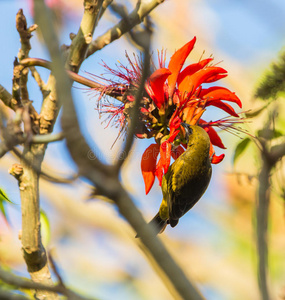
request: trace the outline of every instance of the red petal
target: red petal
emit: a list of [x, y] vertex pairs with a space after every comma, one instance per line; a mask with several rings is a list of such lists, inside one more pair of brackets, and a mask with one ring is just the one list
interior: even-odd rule
[[157, 165], [155, 172], [155, 174], [157, 177], [159, 181], [159, 185], [161, 186], [162, 182], [163, 174], [164, 176], [163, 170], [162, 159], [160, 158]]
[[169, 128], [172, 129], [178, 129], [181, 123], [181, 119], [177, 116], [172, 120], [171, 120]]
[[207, 79], [211, 78], [211, 77], [221, 73], [226, 73], [228, 72], [224, 69], [219, 67], [207, 67], [203, 69], [202, 69], [195, 73], [190, 76], [188, 80], [189, 84], [187, 88], [188, 91], [193, 93], [197, 88], [199, 86], [203, 83], [207, 81]]
[[133, 102], [135, 99], [136, 98], [132, 95], [128, 95], [127, 98], [128, 101]]
[[194, 47], [196, 41], [196, 37], [194, 37], [191, 41], [186, 44], [174, 53], [170, 60], [168, 68], [171, 72], [172, 73], [168, 78], [169, 92], [169, 96], [172, 97], [173, 93], [174, 92], [178, 75], [182, 68], [186, 59]]
[[207, 83], [211, 83], [219, 80], [228, 76], [228, 74], [219, 74], [212, 76], [203, 82]]
[[178, 146], [176, 149], [171, 151], [172, 158], [175, 160], [185, 151], [182, 147], [183, 146]]
[[211, 163], [213, 164], [217, 164], [221, 162], [225, 156], [225, 154], [222, 154], [218, 156], [215, 155], [214, 149], [212, 144], [211, 142], [210, 147], [209, 155], [211, 159]]
[[222, 154], [218, 156], [215, 155], [215, 153], [212, 157], [211, 163], [214, 164], [218, 164], [219, 163], [224, 159], [225, 155], [226, 154]]
[[212, 144], [220, 148], [225, 149], [226, 149], [226, 148], [223, 143], [221, 139], [215, 130], [211, 127], [209, 127], [209, 129], [208, 133]]
[[168, 170], [170, 164], [171, 156], [171, 145], [169, 141], [167, 140], [162, 143], [160, 147], [160, 152], [161, 162], [164, 170], [164, 174], [166, 174]]
[[[150, 76], [148, 83], [150, 85], [146, 85], [146, 89], [149, 95], [155, 103], [158, 108], [160, 108], [165, 101], [164, 92], [164, 86], [166, 79], [170, 76], [171, 72], [167, 69], [166, 68], [162, 68], [157, 70]], [[151, 90], [149, 87], [150, 86]]]
[[142, 107], [141, 109], [141, 113], [146, 114], [150, 113], [149, 112], [146, 108]]
[[225, 103], [220, 100], [209, 100], [208, 102], [207, 100], [206, 107], [211, 105], [214, 106], [215, 106], [223, 110], [229, 114], [235, 117], [239, 117], [239, 116], [235, 111], [229, 104]]
[[[215, 130], [215, 129], [209, 126], [204, 126], [202, 125], [202, 126], [207, 133], [208, 133], [210, 140], [212, 144], [223, 149], [227, 149], [226, 148], [223, 143], [221, 139]], [[200, 119], [199, 124], [202, 124], [205, 122], [206, 124], [206, 122]]]
[[242, 104], [240, 99], [236, 96], [234, 92], [232, 92], [226, 88], [222, 87], [215, 86], [207, 89], [202, 89], [199, 96], [204, 99], [209, 99], [209, 101], [214, 100], [224, 100], [236, 103], [241, 109], [242, 105]]
[[144, 152], [142, 156], [141, 165], [141, 170], [145, 185], [145, 191], [147, 195], [153, 185], [155, 178], [156, 165], [157, 157], [159, 153], [159, 145], [157, 144], [151, 144]]
[[183, 71], [179, 73], [177, 80], [178, 86], [179, 91], [182, 93], [186, 92], [190, 92], [189, 85], [190, 87], [191, 81], [191, 75], [195, 73], [205, 67], [209, 62], [213, 60], [212, 58], [208, 58], [197, 63], [187, 66]]
[[171, 134], [170, 135], [168, 141], [170, 143], [172, 143], [180, 131], [181, 130], [177, 130], [169, 133]]
[[[178, 134], [180, 130], [176, 130], [180, 127], [181, 121], [181, 120], [177, 115], [176, 117], [172, 119], [171, 117], [170, 121], [170, 125], [169, 126], [170, 130], [170, 134], [169, 134], [170, 136], [168, 140], [169, 143], [172, 143]], [[173, 115], [174, 116], [175, 112]]]

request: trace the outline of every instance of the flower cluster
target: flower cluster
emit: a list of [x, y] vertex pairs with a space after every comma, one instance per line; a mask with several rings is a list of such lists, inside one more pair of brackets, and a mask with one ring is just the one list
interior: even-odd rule
[[[181, 122], [191, 125], [199, 125], [208, 133], [211, 142], [210, 155], [212, 164], [222, 162], [224, 154], [216, 157], [213, 146], [225, 149], [223, 142], [213, 127], [218, 126], [225, 128], [230, 127], [236, 121], [224, 119], [208, 122], [201, 118], [207, 107], [212, 106], [218, 107], [237, 120], [236, 124], [240, 122], [239, 116], [228, 102], [235, 102], [240, 108], [242, 105], [240, 99], [232, 92], [226, 88], [217, 86], [202, 87], [203, 84], [212, 83], [227, 76], [227, 71], [220, 67], [211, 65], [212, 58], [203, 59], [196, 63], [191, 64], [182, 69], [187, 58], [194, 47], [197, 38], [194, 38], [174, 53], [169, 62], [168, 67], [165, 66], [165, 51], [159, 55], [159, 68], [152, 73], [145, 83], [145, 92], [140, 102], [140, 112], [138, 125], [135, 133], [138, 138], [154, 138], [155, 142], [146, 149], [142, 157], [141, 167], [144, 180], [146, 193], [150, 191], [156, 176], [161, 184], [163, 176], [168, 170], [171, 161], [171, 157], [175, 160], [184, 152], [187, 147], [183, 136]], [[142, 70], [141, 60], [135, 57], [133, 62], [127, 55], [130, 65], [129, 69], [121, 64], [116, 71], [105, 66], [110, 72], [120, 79], [119, 83], [110, 79], [102, 91], [102, 95], [107, 94], [115, 96], [121, 103], [117, 106], [106, 102], [101, 105], [101, 112], [110, 113], [111, 119], [116, 120], [121, 133], [129, 121], [130, 116], [129, 112], [133, 105], [135, 91], [139, 86]]]

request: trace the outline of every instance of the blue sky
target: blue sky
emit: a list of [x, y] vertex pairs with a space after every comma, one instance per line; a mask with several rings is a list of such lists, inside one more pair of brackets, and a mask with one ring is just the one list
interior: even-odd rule
[[[260, 1], [252, 0], [218, 0], [214, 1], [213, 0], [196, 1], [198, 12], [201, 8], [201, 15], [196, 15], [194, 25], [205, 34], [199, 40], [207, 40], [207, 33], [215, 32], [210, 44], [213, 48], [211, 53], [217, 53], [218, 58], [226, 54], [225, 64], [232, 60], [238, 63], [241, 68], [249, 73], [244, 75], [255, 81], [285, 44], [284, 30], [285, 26], [285, 0]], [[12, 82], [13, 62], [20, 46], [18, 33], [15, 28], [15, 16], [19, 8], [23, 8], [30, 26], [33, 22], [28, 12], [26, 0], [1, 0], [0, 5], [1, 18], [0, 22], [2, 45], [0, 49], [0, 64], [1, 68], [0, 77], [0, 83], [10, 91]], [[74, 100], [78, 110], [82, 128], [92, 148], [96, 143], [107, 158], [112, 156], [114, 151], [110, 149], [117, 132], [111, 128], [104, 130], [95, 110], [96, 101], [79, 89], [73, 89]], [[206, 244], [212, 242], [222, 241], [221, 230], [203, 215], [204, 204], [202, 203], [181, 220], [179, 228], [169, 232], [170, 236], [183, 239], [186, 235], [191, 239]], [[133, 197], [138, 200], [138, 205], [149, 216], [155, 213], [158, 208], [161, 196], [159, 188], [155, 187], [146, 200], [153, 199], [152, 206], [146, 201], [142, 179], [140, 175], [140, 158], [149, 141], [136, 141], [133, 156], [128, 166], [130, 173], [121, 177], [128, 179], [130, 185], [134, 187]], [[103, 60], [114, 66], [117, 60], [126, 61], [124, 52], [126, 48], [131, 52], [136, 50], [126, 44], [125, 40], [119, 40], [104, 50], [86, 60], [81, 69], [81, 75], [83, 71], [101, 73], [102, 69], [99, 64]], [[51, 162], [56, 158], [56, 167], [61, 171], [72, 172], [75, 168], [63, 144], [54, 144], [49, 146], [47, 154], [47, 161]], [[220, 183], [214, 178], [205, 196], [207, 202], [215, 201], [225, 210], [230, 209], [226, 203], [226, 195]], [[18, 191], [15, 191], [15, 180], [8, 174], [6, 166], [0, 170], [1, 184], [14, 199], [16, 203], [20, 202]], [[68, 33], [77, 31], [80, 20], [80, 14], [75, 14], [66, 19], [66, 26], [62, 33], [61, 43], [69, 43]], [[182, 44], [171, 45], [173, 35], [167, 40], [162, 41], [158, 35], [167, 36], [162, 27], [157, 24], [154, 35], [154, 50], [169, 46], [178, 49]], [[49, 59], [47, 53], [36, 38], [31, 38], [32, 48], [30, 56]], [[214, 166], [214, 174], [220, 174], [231, 166], [231, 154], [227, 149], [225, 165]], [[36, 108], [40, 107], [41, 94], [36, 88], [32, 88], [30, 96]], [[167, 0], [162, 6], [157, 8], [158, 13], [166, 11], [171, 15], [171, 8], [176, 5], [176, 1]], [[194, 29], [186, 27], [185, 31], [184, 43], [191, 39], [195, 34]], [[101, 33], [105, 32], [105, 26], [109, 26], [113, 20], [109, 19], [100, 25], [96, 32]], [[47, 199], [43, 198], [43, 206], [48, 211], [55, 212]], [[133, 293], [122, 289], [119, 299], [125, 299]], [[220, 299], [221, 295], [210, 292], [209, 300]], [[10, 209], [11, 216], [19, 216], [19, 205], [16, 209]], [[15, 228], [20, 229], [20, 218], [14, 221]], [[39, 69], [45, 79], [49, 73], [43, 69]], [[207, 9], [208, 19], [204, 17], [202, 9]], [[57, 123], [55, 130], [60, 132], [60, 127]], [[91, 283], [87, 289], [94, 291]], [[77, 187], [72, 187], [75, 194]], [[191, 233], [186, 228], [192, 228]], [[102, 290], [102, 300], [105, 296]], [[235, 86], [240, 86], [238, 81]], [[71, 283], [75, 278], [70, 278]], [[196, 6], [194, 2], [190, 6]], [[119, 142], [115, 149], [119, 148]], [[109, 299], [107, 294], [105, 299]], [[253, 86], [254, 82], [249, 83]]]

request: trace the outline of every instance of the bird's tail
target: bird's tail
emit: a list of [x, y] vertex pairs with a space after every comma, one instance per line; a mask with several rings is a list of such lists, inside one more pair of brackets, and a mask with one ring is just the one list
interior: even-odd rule
[[[159, 212], [154, 216], [154, 218], [147, 224], [151, 224], [155, 230], [155, 233], [156, 235], [162, 233], [165, 229], [167, 225], [167, 220], [164, 220], [160, 217]], [[140, 235], [136, 235], [136, 238], [140, 237], [138, 236]]]
[[162, 233], [165, 229], [167, 225], [167, 220], [164, 220], [160, 217], [159, 212], [154, 216], [154, 218], [147, 224], [151, 224], [155, 229], [155, 233], [158, 234]]

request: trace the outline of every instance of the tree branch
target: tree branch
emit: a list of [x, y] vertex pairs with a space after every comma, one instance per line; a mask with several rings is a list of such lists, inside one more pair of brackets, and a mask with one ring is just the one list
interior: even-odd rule
[[132, 146], [135, 134], [135, 130], [137, 126], [139, 117], [139, 112], [140, 102], [142, 98], [143, 93], [146, 80], [149, 75], [150, 65], [150, 55], [149, 51], [150, 47], [151, 33], [152, 32], [151, 27], [148, 22], [146, 28], [142, 36], [135, 36], [137, 42], [144, 50], [144, 59], [143, 66], [142, 75], [140, 79], [140, 83], [135, 96], [135, 100], [134, 105], [130, 114], [128, 122], [128, 126], [126, 140], [123, 148], [120, 152], [118, 159], [114, 166], [116, 172], [119, 173], [120, 170], [124, 162], [128, 156]]
[[[114, 88], [110, 91], [106, 90], [106, 86], [98, 83], [94, 81], [80, 75], [72, 71], [68, 70], [66, 70], [66, 71], [69, 76], [71, 80], [91, 88], [92, 89], [104, 91], [104, 94], [115, 98], [120, 101], [121, 101], [122, 96], [121, 95], [121, 91], [118, 89]], [[26, 58], [21, 61], [21, 65], [26, 66], [24, 67], [40, 66], [45, 68], [51, 70], [51, 62], [43, 59], [35, 58]]]
[[1, 85], [0, 86], [0, 98], [5, 105], [13, 110], [15, 110], [14, 106], [12, 104], [12, 100], [13, 98], [11, 94]]
[[141, 23], [146, 16], [150, 14], [150, 12], [160, 4], [164, 2], [164, 0], [150, 0], [152, 1], [145, 0], [141, 0], [137, 2], [136, 8], [126, 17], [122, 19], [120, 22], [110, 29], [104, 34], [98, 37], [90, 44], [88, 49], [87, 56], [88, 57], [109, 44], [131, 30], [135, 26]]
[[64, 137], [63, 133], [59, 132], [61, 133], [54, 134], [38, 135], [34, 135], [31, 140], [31, 143], [36, 144], [42, 144], [42, 143], [46, 144], [48, 143], [60, 141], [64, 139]]
[[281, 144], [273, 146], [270, 151], [270, 160], [274, 163], [275, 163], [283, 157], [285, 156], [285, 143], [281, 143]]
[[[91, 300], [91, 298], [86, 298], [79, 295], [67, 288], [64, 284], [60, 283], [56, 285], [52, 285], [52, 286], [40, 283], [34, 282], [22, 277], [17, 276], [6, 271], [2, 268], [0, 266], [0, 279], [6, 283], [16, 287], [19, 288], [44, 291], [51, 293], [56, 293], [61, 294], [67, 297], [67, 299], [82, 300]], [[28, 299], [26, 298], [18, 298], [21, 299]]]
[[268, 237], [267, 233], [268, 225], [269, 203], [270, 199], [270, 173], [272, 166], [268, 161], [266, 156], [262, 154], [262, 167], [259, 176], [259, 185], [257, 202], [256, 206], [257, 208], [256, 212], [257, 218], [257, 239], [258, 261], [258, 279], [259, 289], [261, 294], [262, 300], [269, 300], [268, 284], [267, 279], [268, 255]]
[[114, 1], [112, 0], [104, 0], [102, 6], [99, 16], [99, 19], [101, 19], [101, 18], [110, 4]]
[[101, 8], [104, 0], [84, 0], [84, 14], [80, 26], [79, 30], [77, 34], [73, 39], [69, 49], [68, 56], [66, 62], [66, 67], [71, 69], [73, 72], [77, 73], [82, 63], [86, 56], [87, 49], [92, 41], [93, 33], [99, 19]]
[[90, 149], [81, 133], [72, 99], [70, 82], [64, 69], [64, 64], [58, 46], [53, 45], [57, 40], [53, 27], [46, 31], [48, 19], [41, 17], [43, 31], [42, 32], [53, 62], [53, 70], [57, 85], [57, 91], [59, 96], [63, 103], [62, 126], [66, 139], [68, 148], [73, 159], [77, 163], [80, 174], [91, 180], [106, 196], [114, 200], [123, 216], [127, 218], [132, 227], [138, 232], [141, 237], [142, 241], [149, 250], [161, 268], [171, 281], [180, 295], [185, 299], [203, 299], [197, 290], [187, 279], [184, 273], [176, 264], [164, 247], [158, 238], [155, 238], [152, 228], [149, 228], [141, 215], [126, 192], [122, 187], [115, 172], [110, 172], [114, 168], [104, 165], [97, 159], [90, 161], [86, 155]]
[[[37, 29], [37, 25], [32, 25], [32, 26], [28, 28], [27, 25], [26, 19], [23, 13], [23, 9], [20, 9], [17, 14], [16, 17], [16, 28], [20, 36], [20, 39], [21, 47], [18, 54], [19, 61], [20, 61], [25, 58], [28, 57], [30, 49], [31, 49], [30, 40], [32, 36], [31, 32], [32, 32]], [[24, 103], [29, 100], [29, 96], [27, 88], [28, 73], [28, 69], [23, 71], [22, 70], [19, 85], [20, 83], [21, 98]]]
[[27, 300], [31, 299], [25, 296], [19, 295], [6, 290], [2, 290], [0, 287], [0, 299], [5, 300]]

